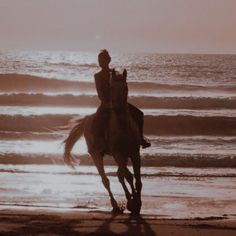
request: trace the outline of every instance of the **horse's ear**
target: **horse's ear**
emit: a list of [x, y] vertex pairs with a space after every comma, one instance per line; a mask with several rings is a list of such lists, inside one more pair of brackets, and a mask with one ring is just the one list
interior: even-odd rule
[[112, 78], [115, 78], [116, 77], [116, 73], [115, 69], [112, 69]]
[[124, 69], [123, 73], [123, 77], [126, 81], [127, 77], [127, 71], [128, 70]]

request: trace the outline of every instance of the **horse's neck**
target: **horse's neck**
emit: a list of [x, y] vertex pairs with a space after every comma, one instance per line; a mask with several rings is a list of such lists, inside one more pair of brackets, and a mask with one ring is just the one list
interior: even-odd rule
[[122, 111], [118, 112], [112, 111], [111, 113], [109, 125], [109, 145], [113, 146], [121, 143], [122, 144], [126, 143], [127, 145], [132, 144], [131, 146], [136, 142], [137, 142], [139, 146], [140, 142], [140, 132], [136, 122], [134, 120], [129, 110], [129, 109], [128, 105], [127, 108]]
[[109, 128], [113, 129], [117, 128], [119, 129], [121, 127], [127, 126], [130, 118], [130, 113], [128, 107], [128, 103], [124, 108], [120, 110], [116, 110], [112, 109], [111, 111], [110, 122], [111, 120], [110, 125], [111, 127]]
[[121, 109], [118, 109], [118, 110], [113, 107], [112, 108], [111, 110], [113, 114], [117, 116], [124, 115], [129, 115], [129, 108], [128, 103], [125, 103]]

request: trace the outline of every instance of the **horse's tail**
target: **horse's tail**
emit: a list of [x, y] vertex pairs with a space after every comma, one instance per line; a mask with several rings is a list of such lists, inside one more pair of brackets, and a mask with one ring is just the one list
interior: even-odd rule
[[84, 125], [86, 120], [86, 116], [85, 118], [81, 119], [78, 124], [74, 126], [74, 128], [70, 131], [69, 135], [64, 141], [65, 145], [64, 149], [64, 153], [63, 157], [66, 164], [73, 166], [76, 162], [74, 158], [72, 157], [71, 152], [72, 149], [75, 144], [80, 138], [83, 135], [84, 131]]

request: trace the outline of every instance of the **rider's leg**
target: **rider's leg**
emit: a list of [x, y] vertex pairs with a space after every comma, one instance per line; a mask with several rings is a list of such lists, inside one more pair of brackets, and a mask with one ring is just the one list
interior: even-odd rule
[[151, 143], [147, 141], [144, 137], [143, 132], [144, 120], [144, 116], [143, 112], [133, 105], [131, 104], [129, 104], [129, 109], [132, 116], [137, 123], [138, 126], [140, 131], [141, 139], [141, 144], [143, 148], [146, 148], [151, 146]]

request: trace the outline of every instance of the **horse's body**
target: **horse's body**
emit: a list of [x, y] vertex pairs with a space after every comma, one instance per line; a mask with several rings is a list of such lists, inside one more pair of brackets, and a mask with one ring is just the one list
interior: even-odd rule
[[[93, 124], [96, 113], [81, 119], [79, 123], [73, 128], [65, 142], [65, 147], [64, 160], [68, 163], [73, 163], [73, 159], [70, 154], [71, 150], [78, 139], [84, 134], [85, 139], [88, 147], [88, 151], [92, 158], [102, 179], [102, 181], [109, 194], [112, 206], [114, 212], [122, 212], [123, 210], [118, 205], [111, 191], [109, 181], [104, 170], [103, 155], [108, 154], [113, 156], [118, 166], [117, 175], [121, 183], [128, 201], [127, 207], [132, 213], [139, 214], [141, 207], [141, 190], [142, 186], [140, 174], [140, 132], [136, 123], [131, 116], [129, 111], [127, 102], [128, 90], [126, 80], [126, 71], [124, 71], [123, 75], [116, 75], [115, 71], [112, 72], [112, 83], [111, 87], [112, 97], [112, 108], [110, 112], [108, 128], [108, 136], [104, 146], [95, 145], [99, 143], [94, 136], [93, 128]], [[130, 157], [133, 167], [134, 175], [136, 182], [134, 187], [133, 180], [133, 176], [127, 167], [128, 159]], [[125, 183], [125, 179], [129, 184], [133, 193], [130, 193]]]

